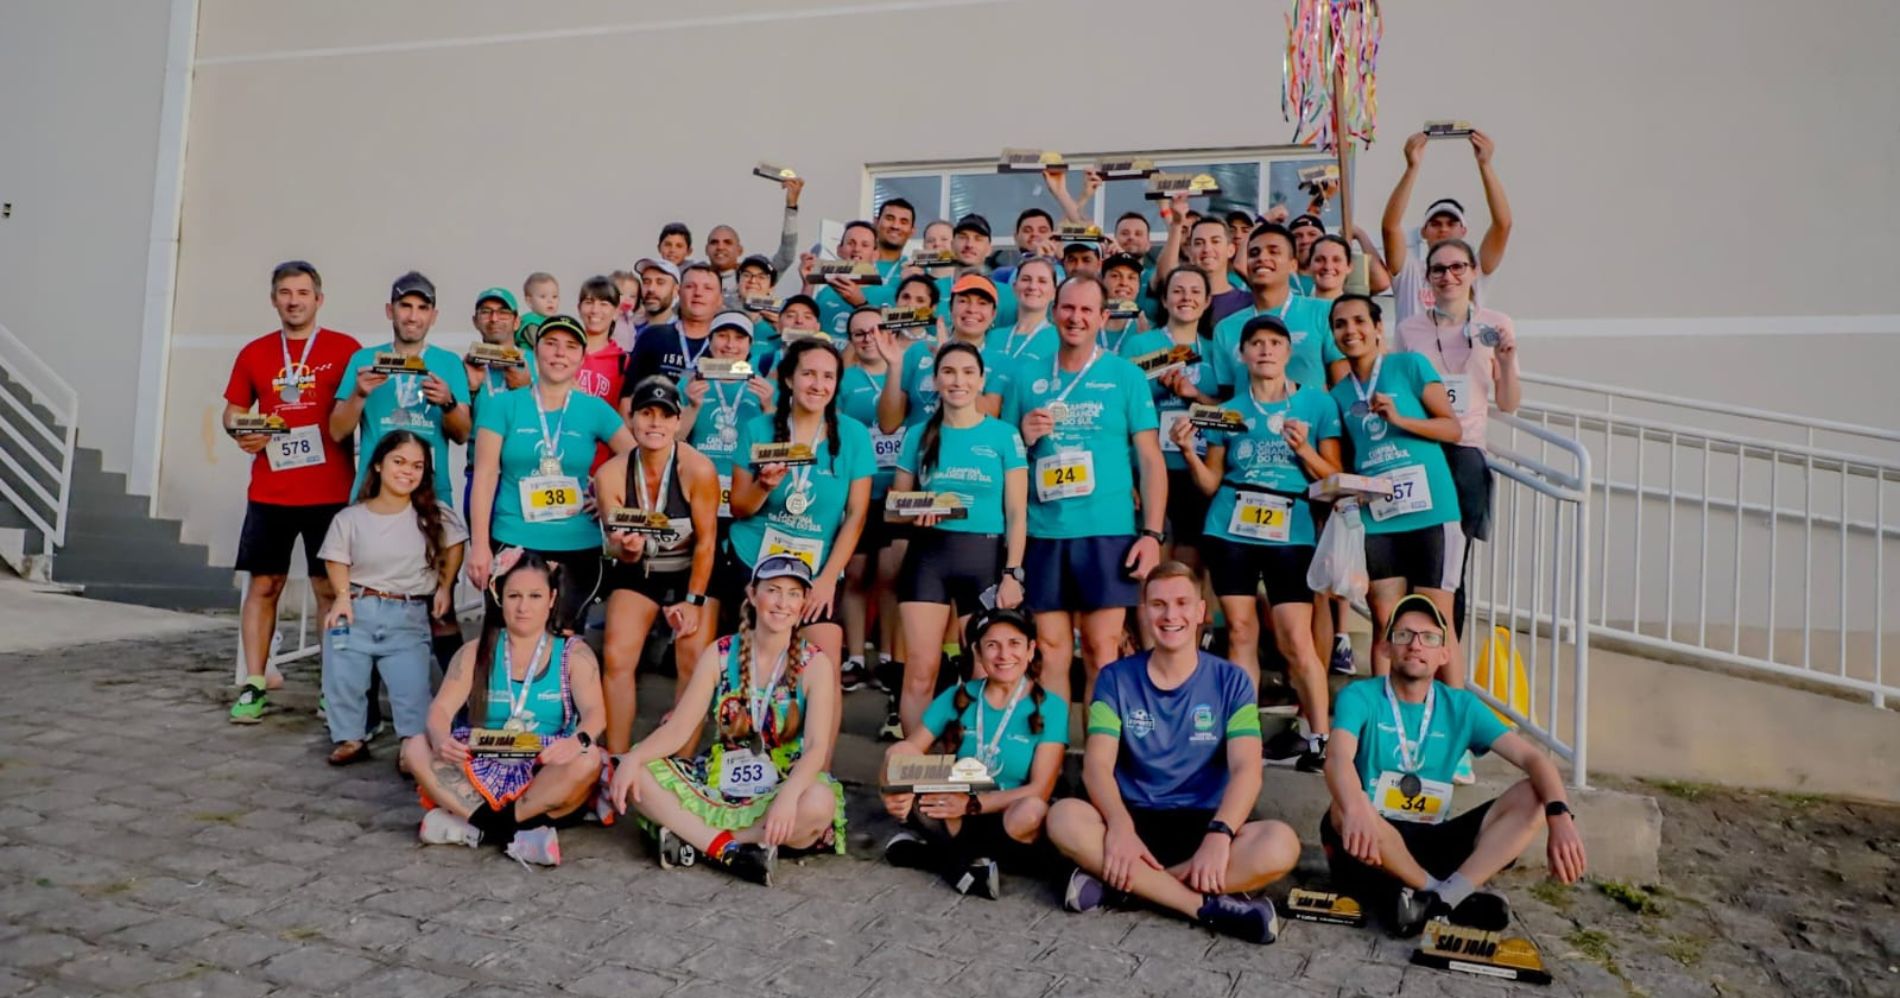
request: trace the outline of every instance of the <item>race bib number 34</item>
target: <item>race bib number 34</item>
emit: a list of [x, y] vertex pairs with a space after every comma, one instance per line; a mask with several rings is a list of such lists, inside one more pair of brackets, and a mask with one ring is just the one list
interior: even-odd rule
[[1078, 451], [1060, 453], [1039, 459], [1036, 463], [1036, 482], [1038, 499], [1045, 502], [1091, 495], [1095, 486], [1093, 453]]
[[320, 465], [324, 462], [325, 456], [318, 426], [314, 424], [297, 428], [291, 432], [274, 437], [267, 443], [265, 451], [270, 468], [274, 471], [283, 471]]
[[1403, 774], [1393, 771], [1385, 771], [1375, 786], [1373, 799], [1378, 812], [1389, 820], [1423, 824], [1438, 824], [1448, 816], [1454, 788], [1450, 783], [1430, 780], [1419, 780], [1418, 793], [1408, 796], [1405, 791]]
[[521, 480], [519, 486], [523, 519], [528, 522], [549, 522], [573, 517], [580, 513], [582, 501], [581, 485], [578, 479], [571, 476], [533, 476]]

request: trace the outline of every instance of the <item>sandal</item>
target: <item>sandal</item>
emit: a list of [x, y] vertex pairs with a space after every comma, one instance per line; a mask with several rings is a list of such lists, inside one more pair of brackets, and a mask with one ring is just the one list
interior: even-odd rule
[[352, 740], [338, 743], [326, 760], [333, 766], [344, 766], [369, 759], [371, 754], [366, 742]]

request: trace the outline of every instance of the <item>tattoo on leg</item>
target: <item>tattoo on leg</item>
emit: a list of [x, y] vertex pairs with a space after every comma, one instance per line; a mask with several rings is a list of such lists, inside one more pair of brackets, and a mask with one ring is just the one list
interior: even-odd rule
[[432, 771], [438, 788], [470, 812], [485, 803], [484, 799], [474, 788], [461, 768], [447, 762], [437, 760], [432, 765]]

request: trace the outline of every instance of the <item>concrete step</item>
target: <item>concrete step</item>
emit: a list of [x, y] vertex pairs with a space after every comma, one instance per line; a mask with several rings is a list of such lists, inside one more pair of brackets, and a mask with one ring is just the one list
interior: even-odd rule
[[141, 546], [164, 548], [179, 545], [179, 521], [117, 515], [104, 517], [74, 514], [69, 521], [62, 553], [106, 552]]
[[227, 585], [223, 589], [201, 586], [177, 586], [159, 583], [105, 582], [85, 584], [84, 595], [87, 599], [133, 604], [164, 609], [195, 611], [231, 611], [237, 607], [238, 595], [236, 589]]

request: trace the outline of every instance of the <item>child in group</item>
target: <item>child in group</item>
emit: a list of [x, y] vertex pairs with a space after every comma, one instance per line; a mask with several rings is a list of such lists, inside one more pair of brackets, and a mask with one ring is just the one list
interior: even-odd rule
[[535, 338], [534, 332], [546, 318], [560, 313], [560, 287], [556, 278], [547, 272], [537, 271], [528, 276], [523, 285], [523, 296], [528, 305], [528, 310], [522, 313], [516, 335], [516, 345], [526, 352], [532, 352]]

